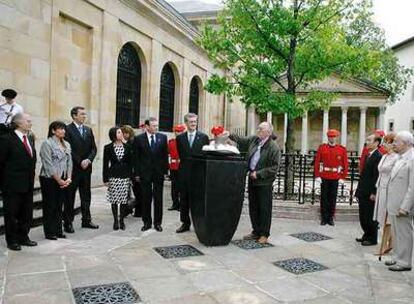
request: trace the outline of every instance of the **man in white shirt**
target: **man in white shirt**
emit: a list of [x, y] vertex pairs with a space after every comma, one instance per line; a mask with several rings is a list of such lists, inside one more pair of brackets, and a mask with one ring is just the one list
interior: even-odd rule
[[2, 91], [2, 95], [5, 99], [5, 102], [0, 102], [0, 135], [6, 133], [8, 129], [8, 127], [14, 115], [18, 113], [23, 113], [23, 107], [18, 104], [14, 100], [17, 95], [16, 91], [12, 89], [6, 89]]

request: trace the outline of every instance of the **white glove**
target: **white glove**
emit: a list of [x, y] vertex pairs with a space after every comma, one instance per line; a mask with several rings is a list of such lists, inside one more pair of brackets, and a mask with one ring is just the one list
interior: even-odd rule
[[322, 181], [320, 177], [316, 177], [318, 178], [315, 178], [315, 182], [317, 183], [321, 183], [321, 181]]
[[344, 184], [345, 180], [344, 182], [344, 179], [339, 179], [338, 181], [339, 183]]

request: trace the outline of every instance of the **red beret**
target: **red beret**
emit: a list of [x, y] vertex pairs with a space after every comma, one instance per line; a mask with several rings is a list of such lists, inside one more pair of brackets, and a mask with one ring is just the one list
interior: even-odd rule
[[185, 125], [181, 124], [180, 125], [176, 125], [174, 128], [174, 132], [182, 132], [186, 129]]
[[374, 132], [375, 134], [381, 137], [381, 138], [385, 136], [385, 132], [384, 131], [380, 129], [376, 129]]
[[217, 136], [223, 133], [224, 131], [224, 127], [219, 125], [218, 126], [214, 126], [211, 130], [211, 133], [215, 136]]
[[327, 137], [335, 137], [339, 136], [339, 132], [338, 131], [334, 129], [331, 129], [327, 131]]

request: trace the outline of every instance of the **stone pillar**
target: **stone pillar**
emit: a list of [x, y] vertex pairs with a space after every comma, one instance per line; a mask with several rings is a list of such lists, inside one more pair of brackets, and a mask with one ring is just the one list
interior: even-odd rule
[[342, 107], [342, 112], [341, 129], [341, 145], [346, 146], [347, 144], [347, 115], [348, 107], [344, 107], [346, 106]]
[[266, 119], [268, 123], [272, 124], [272, 112], [267, 112], [267, 119]]
[[287, 136], [287, 130], [288, 118], [288, 114], [286, 113], [284, 113], [284, 122], [283, 137], [284, 135], [283, 140], [283, 151], [285, 151]]
[[248, 111], [247, 118], [247, 133], [249, 136], [255, 134], [256, 127], [255, 120], [255, 108], [254, 106], [250, 106], [247, 111]]
[[379, 114], [377, 122], [377, 128], [383, 130], [385, 130], [385, 112], [386, 108], [385, 106], [381, 106], [380, 108], [379, 106]]
[[327, 141], [327, 135], [326, 135], [329, 128], [329, 109], [325, 110], [323, 110], [323, 119], [322, 136], [322, 142], [326, 143]]
[[308, 114], [306, 111], [302, 117], [302, 126], [301, 145], [301, 152], [302, 154], [306, 154], [308, 151]]
[[360, 117], [359, 136], [359, 150], [358, 152], [362, 151], [365, 141], [366, 136], [365, 132], [366, 128], [366, 113], [367, 107], [360, 107]]

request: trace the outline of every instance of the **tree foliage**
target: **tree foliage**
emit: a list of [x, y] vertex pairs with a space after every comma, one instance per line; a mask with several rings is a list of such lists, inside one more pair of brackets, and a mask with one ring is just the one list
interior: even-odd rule
[[[372, 20], [372, 0], [224, 0], [225, 7], [218, 19], [218, 27], [207, 26], [203, 28], [199, 42], [214, 63], [230, 73], [225, 76], [213, 75], [209, 80], [206, 87], [208, 91], [217, 94], [224, 92], [230, 96], [237, 95], [248, 105], [254, 105], [259, 112], [288, 113], [290, 120], [303, 114], [304, 112], [328, 107], [335, 97], [333, 93], [315, 90], [311, 85], [335, 73], [344, 78], [359, 78], [371, 82], [387, 91], [390, 97], [388, 102], [394, 102], [399, 94], [405, 89], [411, 71], [401, 66], [390, 48], [386, 45], [383, 32]], [[309, 94], [299, 94], [300, 89], [306, 89]], [[294, 147], [290, 140], [288, 151]]]

